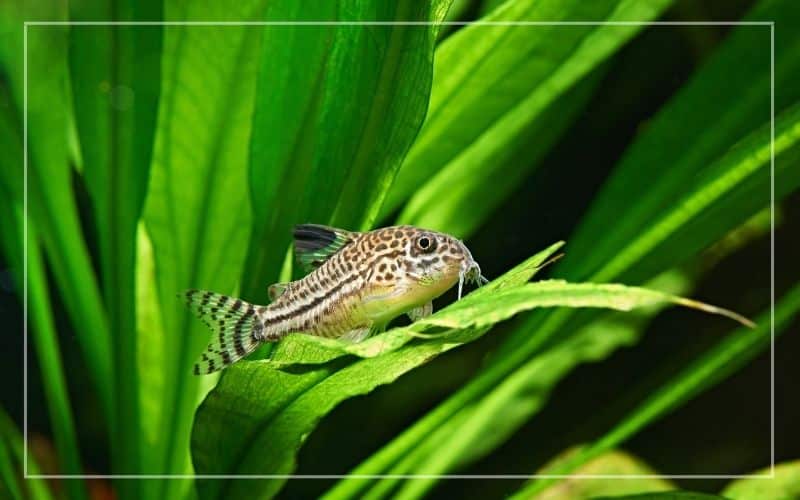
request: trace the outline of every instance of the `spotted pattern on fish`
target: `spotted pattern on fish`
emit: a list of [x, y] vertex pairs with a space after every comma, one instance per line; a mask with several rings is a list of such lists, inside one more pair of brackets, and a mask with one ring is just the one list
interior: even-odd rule
[[430, 302], [458, 282], [460, 299], [463, 281], [481, 282], [480, 268], [464, 244], [453, 236], [409, 226], [394, 226], [363, 233], [347, 231], [320, 225], [305, 224], [295, 227], [295, 252], [298, 262], [311, 272], [298, 281], [272, 285], [268, 291], [274, 302], [266, 306], [254, 305], [239, 299], [201, 290], [186, 291], [187, 304], [215, 333], [210, 344], [193, 368], [196, 374], [210, 373], [221, 369], [251, 353], [262, 342], [275, 342], [290, 333], [301, 333], [328, 338], [340, 338], [359, 341], [373, 332], [380, 331], [394, 318], [402, 314], [415, 318], [431, 313]]

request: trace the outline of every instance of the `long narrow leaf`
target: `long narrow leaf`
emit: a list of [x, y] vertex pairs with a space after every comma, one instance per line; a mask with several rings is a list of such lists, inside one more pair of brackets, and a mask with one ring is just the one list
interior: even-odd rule
[[[501, 378], [504, 365], [507, 370], [513, 359], [504, 359], [491, 370], [484, 371], [480, 377], [497, 379], [497, 385], [473, 410], [475, 418], [467, 422], [445, 447], [447, 451], [433, 455], [427, 461], [417, 465], [421, 471], [432, 474], [442, 473], [458, 462], [461, 455], [469, 453], [470, 445], [490, 429], [496, 429], [492, 417], [514, 402], [522, 399], [540, 386], [538, 378], [532, 375], [541, 370], [542, 360], [535, 357]], [[729, 156], [719, 162], [720, 168], [711, 170], [714, 174], [707, 177], [714, 180], [706, 184], [707, 188], [689, 201], [675, 213], [674, 218], [685, 218], [671, 227], [678, 228], [688, 219], [701, 211], [705, 203], [712, 204], [715, 200], [715, 192], [725, 192], [725, 187], [733, 178], [742, 183], [747, 175], [768, 164], [770, 136], [768, 129], [757, 133], [731, 152]], [[777, 124], [781, 133], [776, 132], [776, 154], [781, 154], [787, 146], [795, 149], [800, 141], [800, 116], [799, 109], [789, 109]], [[525, 349], [531, 348], [562, 329], [570, 313], [566, 311], [551, 317], [551, 322], [545, 324], [545, 329], [538, 332], [522, 351], [516, 349], [514, 357], [521, 356]], [[435, 481], [431, 479], [410, 482], [403, 493], [406, 498], [415, 498]], [[580, 355], [580, 347], [585, 341], [576, 336], [567, 339], [559, 345]], [[666, 233], [660, 229], [671, 226], [667, 223], [653, 224], [654, 234]], [[525, 332], [530, 336], [531, 326], [522, 324], [516, 335], [522, 337]], [[781, 162], [786, 168], [797, 164]], [[646, 231], [643, 240], [653, 237]], [[531, 415], [533, 408], [523, 414]], [[693, 206], [693, 199], [699, 206]], [[579, 343], [570, 346], [575, 341]]]
[[[515, 389], [464, 407], [433, 431], [439, 446], [434, 454], [422, 447], [416, 447], [385, 472], [392, 475], [419, 473], [442, 473], [456, 467], [462, 467], [487, 454], [509, 437], [546, 403], [555, 384], [580, 363], [596, 362], [606, 357], [620, 347], [635, 343], [648, 323], [664, 306], [658, 306], [625, 313], [605, 313], [563, 341], [540, 353], [527, 365], [513, 374], [503, 383], [506, 387]], [[765, 218], [759, 217], [747, 223], [717, 244], [697, 262], [684, 269], [667, 271], [647, 283], [645, 287], [677, 295], [685, 295], [690, 291], [692, 282], [722, 258], [734, 251], [750, 239], [763, 236], [771, 230], [768, 211]], [[393, 477], [380, 479], [367, 493], [368, 497], [380, 498], [380, 492], [390, 491], [401, 480]], [[415, 432], [420, 432], [421, 427], [417, 425], [410, 429], [380, 453], [385, 454]], [[334, 493], [366, 481], [345, 479], [328, 495], [335, 498]], [[492, 422], [484, 428], [479, 422]]]
[[[589, 95], [592, 85], [583, 85], [567, 99], [558, 99], [643, 28], [635, 25], [559, 26], [474, 25], [463, 29], [446, 41], [437, 51], [435, 75], [430, 111], [423, 129], [401, 170], [383, 212], [389, 213], [410, 197], [400, 216], [400, 221], [447, 231], [462, 237], [471, 232], [512, 189], [556, 139]], [[487, 17], [486, 21], [557, 21], [562, 20], [645, 21], [655, 18], [670, 4], [670, 0], [643, 3], [633, 1], [567, 2], [554, 0], [542, 2], [508, 2]], [[489, 180], [493, 189], [485, 189]]]
[[[69, 48], [70, 78], [77, 130], [81, 146], [82, 172], [92, 201], [95, 226], [98, 234], [103, 288], [113, 339], [114, 365], [117, 369], [114, 383], [118, 426], [112, 434], [114, 442], [111, 449], [116, 473], [135, 473], [140, 471], [140, 417], [139, 412], [134, 288], [136, 228], [143, 206], [149, 174], [160, 78], [161, 27], [156, 25], [140, 26], [110, 25], [81, 25], [71, 27]], [[161, 20], [161, 2], [108, 2], [70, 2], [70, 19], [84, 21]], [[118, 484], [126, 498], [138, 498], [137, 482], [126, 481]]]
[[[23, 53], [27, 58], [27, 94], [29, 215], [39, 229], [48, 262], [53, 272], [71, 320], [89, 372], [108, 422], [113, 426], [113, 408], [111, 350], [105, 310], [83, 236], [72, 191], [72, 171], [68, 163], [67, 134], [69, 118], [66, 72], [67, 29], [63, 26], [27, 26], [27, 47], [23, 47], [23, 19], [32, 18], [65, 19], [65, 4], [46, 2], [25, 3], [5, 2], [0, 5], [0, 31], [8, 34], [4, 43], [0, 44], [0, 65], [8, 81], [13, 108], [21, 117], [24, 109], [25, 83], [23, 72]], [[12, 191], [21, 188], [23, 175], [22, 164], [3, 164], [3, 179], [13, 184]]]
[[[754, 124], [763, 124], [767, 130], [770, 119], [770, 26], [741, 26], [734, 30], [716, 53], [649, 123], [625, 154], [620, 163], [595, 200], [570, 242], [583, 258], [561, 263], [559, 270], [568, 279], [621, 279], [630, 283], [629, 277], [620, 275], [621, 269], [601, 273], [607, 278], [598, 278], [599, 270], [607, 268], [611, 257], [617, 255], [650, 228], [655, 217], [663, 211], [673, 211], [689, 198], [704, 170], [726, 154], [732, 146], [754, 130]], [[800, 67], [800, 34], [795, 30], [776, 30], [774, 89], [785, 88], [784, 92], [775, 92], [775, 117], [800, 100], [800, 88], [790, 83]], [[789, 1], [763, 1], [745, 19], [755, 21], [779, 19], [788, 25], [800, 21], [800, 3]], [[765, 202], [769, 197], [769, 189], [753, 193]], [[764, 178], [769, 179], [768, 162], [759, 171]], [[696, 248], [686, 248], [684, 252], [693, 253]], [[739, 217], [734, 212], [729, 218]]]
[[[22, 437], [13, 422], [1, 407], [0, 410], [0, 450], [0, 472], [5, 476], [14, 475], [22, 481], [11, 480], [8, 487], [17, 491], [21, 490], [28, 494], [21, 497], [36, 500], [52, 500], [53, 498], [45, 480], [40, 478], [22, 478], [23, 469], [26, 458]], [[34, 475], [42, 474], [34, 456], [27, 455], [28, 475]], [[6, 460], [2, 457], [3, 451], [7, 451]], [[16, 484], [16, 488], [12, 485]]]
[[[82, 474], [82, 470], [74, 423], [54, 320], [51, 308], [43, 257], [34, 225], [23, 212], [23, 186], [13, 174], [15, 168], [22, 164], [23, 153], [21, 132], [12, 112], [13, 107], [7, 99], [8, 95], [3, 93], [0, 103], [0, 148], [4, 153], [0, 167], [0, 213], [3, 253], [12, 272], [22, 301], [26, 285], [29, 293], [28, 300], [32, 327], [30, 331], [39, 362], [47, 407], [62, 470], [70, 474]], [[87, 498], [85, 487], [81, 482], [72, 482], [66, 485], [70, 497], [76, 499]], [[27, 284], [24, 269], [27, 261]], [[27, 235], [28, 245], [23, 243]], [[27, 234], [24, 226], [27, 222]]]
[[[684, 369], [680, 374], [658, 390], [605, 435], [569, 459], [548, 471], [549, 474], [566, 474], [587, 461], [615, 447], [648, 425], [672, 411], [697, 394], [717, 385], [769, 346], [773, 329], [777, 338], [800, 312], [800, 286], [796, 286], [784, 295], [774, 309], [774, 324], [771, 310], [759, 316], [757, 330], [741, 329], [733, 332], [715, 346]], [[512, 498], [529, 498], [554, 481], [551, 479], [539, 479], [524, 487]]]
[[0, 439], [0, 480], [0, 493], [5, 497], [15, 500], [23, 500], [22, 492], [11, 461], [10, 454], [4, 439]]
[[[83, 474], [75, 428], [57, 336], [49, 299], [47, 292], [48, 288], [39, 244], [33, 224], [29, 220], [28, 225], [27, 265], [28, 271], [29, 311], [31, 319], [31, 336], [37, 355], [44, 383], [44, 392], [56, 447], [62, 469], [66, 474]], [[15, 273], [15, 280], [22, 288], [24, 262], [21, 245], [23, 238], [23, 214], [21, 200], [9, 197], [0, 189], [3, 196], [0, 202], [0, 213], [3, 219], [2, 231], [4, 252]], [[66, 484], [70, 499], [88, 499], [84, 483], [79, 481], [73, 481]]]

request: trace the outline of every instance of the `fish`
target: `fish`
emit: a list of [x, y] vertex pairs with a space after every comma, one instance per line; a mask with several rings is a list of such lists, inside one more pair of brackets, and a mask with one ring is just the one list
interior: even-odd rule
[[184, 293], [188, 307], [213, 330], [211, 341], [194, 366], [194, 374], [199, 375], [216, 372], [247, 356], [264, 342], [276, 342], [292, 332], [352, 342], [359, 342], [384, 330], [393, 319], [405, 314], [414, 322], [433, 313], [432, 301], [457, 284], [460, 301], [465, 283], [481, 285], [487, 282], [474, 258], [462, 241], [447, 234], [405, 225], [380, 228], [367, 232], [357, 232], [316, 224], [300, 224], [293, 230], [295, 258], [308, 274], [296, 281], [272, 284], [268, 287], [269, 305], [256, 305], [234, 297], [199, 289], [188, 290]]

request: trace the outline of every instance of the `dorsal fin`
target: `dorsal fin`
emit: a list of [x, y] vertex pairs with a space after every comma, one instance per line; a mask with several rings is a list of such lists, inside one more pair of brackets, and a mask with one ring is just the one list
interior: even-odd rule
[[307, 273], [318, 267], [338, 251], [352, 242], [357, 233], [322, 225], [310, 224], [295, 225], [294, 234], [294, 246], [295, 256]]

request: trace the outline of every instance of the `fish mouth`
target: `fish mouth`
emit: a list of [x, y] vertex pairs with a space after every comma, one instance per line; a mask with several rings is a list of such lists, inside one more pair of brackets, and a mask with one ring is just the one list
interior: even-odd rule
[[463, 283], [471, 283], [476, 285], [479, 287], [489, 282], [489, 280], [482, 275], [479, 264], [470, 257], [470, 258], [464, 260], [461, 265], [459, 272], [458, 289], [458, 300], [462, 299]]

